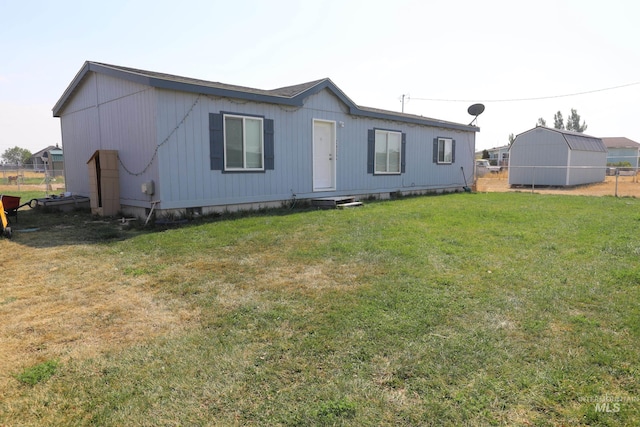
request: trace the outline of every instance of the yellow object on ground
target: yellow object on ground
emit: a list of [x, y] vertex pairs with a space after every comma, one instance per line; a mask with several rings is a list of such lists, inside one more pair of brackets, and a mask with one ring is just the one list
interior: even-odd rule
[[7, 227], [8, 223], [7, 217], [6, 217], [4, 209], [4, 206], [1, 199], [0, 200], [0, 216], [2, 223], [2, 227], [3, 229]]
[[5, 213], [4, 206], [0, 197], [0, 218], [2, 225], [2, 229], [0, 230], [2, 235], [8, 238], [11, 238], [11, 229], [8, 225], [8, 220]]

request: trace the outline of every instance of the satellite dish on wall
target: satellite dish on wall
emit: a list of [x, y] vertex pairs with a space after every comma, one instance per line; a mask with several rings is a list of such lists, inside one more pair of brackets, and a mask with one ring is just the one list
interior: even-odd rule
[[479, 104], [474, 104], [470, 106], [467, 111], [469, 115], [475, 116], [475, 117], [469, 125], [471, 125], [476, 121], [478, 116], [484, 112], [485, 108], [486, 107], [482, 104], [478, 103]]

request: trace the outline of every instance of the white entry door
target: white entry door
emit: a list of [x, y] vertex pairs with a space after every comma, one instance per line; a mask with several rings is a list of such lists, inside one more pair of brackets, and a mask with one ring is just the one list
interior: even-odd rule
[[335, 190], [336, 186], [335, 180], [336, 170], [336, 123], [331, 121], [313, 120], [313, 191], [322, 191]]

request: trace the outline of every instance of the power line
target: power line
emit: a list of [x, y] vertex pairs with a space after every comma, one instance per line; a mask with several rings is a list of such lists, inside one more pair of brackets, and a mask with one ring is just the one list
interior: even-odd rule
[[475, 99], [471, 100], [455, 99], [427, 98], [418, 98], [410, 97], [411, 100], [429, 101], [440, 102], [463, 102], [467, 103], [474, 102], [482, 102], [486, 103], [493, 102], [513, 102], [530, 101], [551, 99], [576, 96], [600, 92], [623, 88], [640, 84], [640, 82], [635, 82], [622, 85], [611, 87], [598, 89], [587, 91], [568, 94], [526, 98], [498, 99], [489, 100]]

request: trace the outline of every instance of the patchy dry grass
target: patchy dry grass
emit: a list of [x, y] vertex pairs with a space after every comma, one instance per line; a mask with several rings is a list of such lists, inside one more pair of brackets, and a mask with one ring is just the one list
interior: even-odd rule
[[[149, 290], [142, 278], [124, 278], [119, 268], [122, 255], [99, 243], [82, 241], [92, 234], [88, 229], [79, 230], [92, 223], [91, 216], [80, 213], [70, 215], [54, 214], [37, 215], [28, 211], [21, 215], [17, 224], [13, 223], [14, 241], [1, 240], [0, 270], [3, 278], [0, 298], [0, 363], [4, 367], [0, 373], [0, 400], [4, 398], [12, 379], [11, 375], [21, 367], [35, 364], [53, 358], [63, 361], [96, 357], [108, 349], [123, 348], [134, 343], [182, 329], [197, 316], [197, 310], [181, 308], [179, 303], [172, 305], [155, 297], [155, 292]], [[79, 232], [80, 242], [54, 241], [61, 233], [74, 234]], [[39, 231], [29, 232], [32, 226], [41, 227]]]

